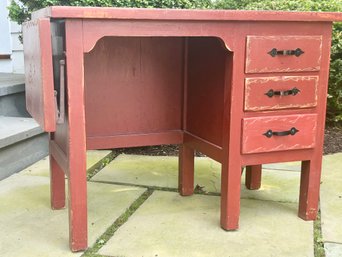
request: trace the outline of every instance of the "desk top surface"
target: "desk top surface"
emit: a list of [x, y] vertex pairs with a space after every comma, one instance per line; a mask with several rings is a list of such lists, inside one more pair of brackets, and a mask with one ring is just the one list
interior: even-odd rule
[[70, 18], [93, 19], [109, 19], [132, 20], [180, 20], [184, 21], [188, 20], [205, 21], [328, 21], [342, 21], [342, 12], [302, 12], [266, 11], [256, 11], [234, 10], [208, 10], [162, 9], [127, 8], [97, 7], [81, 7], [59, 6], [52, 6], [34, 12], [32, 16], [33, 19], [44, 17], [59, 18]]

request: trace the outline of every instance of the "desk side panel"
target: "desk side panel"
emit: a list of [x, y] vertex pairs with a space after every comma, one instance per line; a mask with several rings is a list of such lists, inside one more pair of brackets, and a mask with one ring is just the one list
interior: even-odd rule
[[223, 45], [219, 38], [208, 37], [206, 38], [189, 38], [188, 47], [188, 68], [187, 93], [186, 131], [198, 137], [218, 146], [222, 146], [222, 134], [223, 116], [224, 94], [225, 72], [227, 54], [229, 54]]
[[51, 132], [55, 131], [56, 125], [54, 96], [52, 57], [50, 23], [49, 19], [38, 19], [40, 20], [35, 20], [24, 23], [23, 28], [24, 50], [25, 70], [26, 104], [28, 111], [44, 130], [44, 131]]

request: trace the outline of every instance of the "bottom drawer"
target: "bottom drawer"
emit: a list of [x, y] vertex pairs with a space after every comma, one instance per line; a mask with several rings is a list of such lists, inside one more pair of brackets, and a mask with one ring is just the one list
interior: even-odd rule
[[251, 153], [258, 153], [276, 151], [313, 148], [315, 145], [317, 118], [317, 114], [306, 114], [304, 115], [290, 115], [278, 116], [256, 117], [243, 119], [242, 146], [242, 153], [246, 154]]

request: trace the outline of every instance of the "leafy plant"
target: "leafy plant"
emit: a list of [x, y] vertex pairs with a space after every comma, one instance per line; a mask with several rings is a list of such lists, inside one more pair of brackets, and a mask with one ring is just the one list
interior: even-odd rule
[[112, 7], [126, 7], [149, 8], [175, 8], [184, 9], [205, 8], [209, 8], [211, 4], [210, 0], [20, 0], [20, 2], [12, 0], [12, 1], [9, 7], [9, 15], [12, 20], [17, 22], [20, 24], [29, 19], [31, 12], [48, 6], [89, 6]]

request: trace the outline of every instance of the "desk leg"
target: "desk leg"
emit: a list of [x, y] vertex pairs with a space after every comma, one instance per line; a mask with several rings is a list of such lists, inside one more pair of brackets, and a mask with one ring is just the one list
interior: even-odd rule
[[69, 198], [69, 240], [71, 251], [80, 251], [87, 248], [87, 191], [86, 168], [86, 148], [85, 117], [84, 83], [83, 50], [83, 29], [81, 20], [72, 20], [66, 20], [65, 26], [66, 36], [67, 84], [68, 106], [68, 127], [69, 133], [68, 146], [69, 150], [68, 152], [69, 174], [68, 178]]
[[51, 154], [50, 155], [50, 190], [51, 208], [57, 210], [57, 209], [61, 209], [65, 207], [65, 176], [64, 172], [58, 164]]
[[251, 190], [255, 190], [259, 189], [261, 185], [262, 169], [262, 165], [255, 165], [251, 166], [246, 166], [245, 183], [247, 189]]
[[298, 216], [305, 220], [315, 220], [317, 216], [319, 195], [320, 181], [322, 158], [321, 156], [308, 161], [302, 161], [301, 172], [300, 191]]
[[185, 145], [181, 145], [179, 151], [179, 186], [178, 184], [180, 195], [185, 196], [192, 195], [194, 190], [194, 150], [191, 148]]
[[238, 161], [228, 157], [228, 159], [222, 162], [221, 185], [221, 227], [226, 230], [234, 230], [238, 229], [239, 218], [240, 210], [240, 205], [241, 173], [241, 167]]

